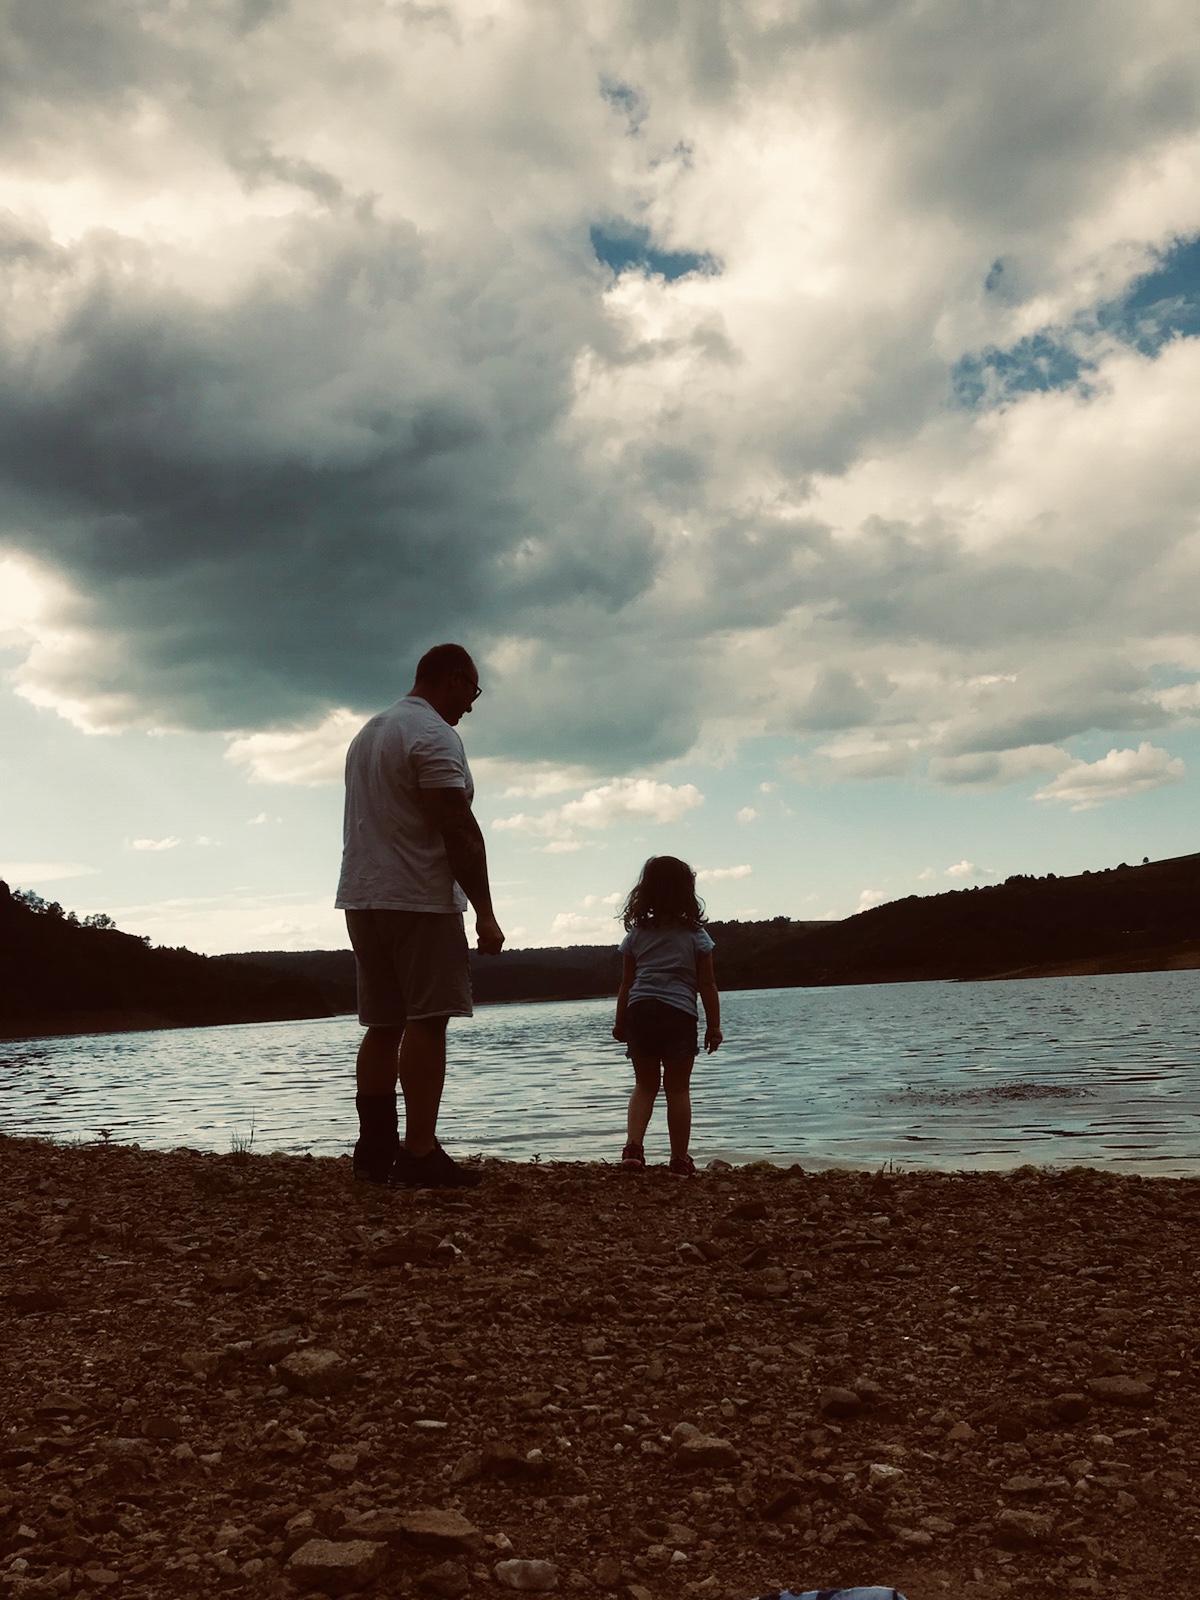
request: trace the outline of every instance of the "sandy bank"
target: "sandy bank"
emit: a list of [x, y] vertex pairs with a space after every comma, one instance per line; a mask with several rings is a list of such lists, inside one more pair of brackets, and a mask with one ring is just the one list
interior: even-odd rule
[[[501, 1596], [495, 1564], [518, 1557], [554, 1564], [558, 1593], [624, 1600], [741, 1600], [774, 1587], [888, 1582], [916, 1600], [955, 1596], [1186, 1593], [1200, 1570], [1200, 1375], [1194, 1365], [1198, 1181], [1065, 1175], [879, 1176], [743, 1169], [684, 1183], [590, 1166], [488, 1166], [486, 1187], [467, 1196], [390, 1194], [351, 1184], [346, 1161], [150, 1152], [0, 1139], [4, 1181], [0, 1593], [16, 1596], [110, 1592], [126, 1597], [298, 1594], [348, 1583], [371, 1595]], [[422, 1526], [416, 1508], [458, 1514]]]

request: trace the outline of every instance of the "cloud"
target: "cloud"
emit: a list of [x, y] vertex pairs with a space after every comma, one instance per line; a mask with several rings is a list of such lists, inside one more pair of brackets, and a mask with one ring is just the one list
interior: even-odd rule
[[860, 912], [888, 901], [889, 897], [887, 891], [873, 890], [864, 888], [860, 893], [856, 910]]
[[86, 7], [68, 2], [10, 18], [22, 72], [7, 83], [0, 141], [12, 211], [0, 221], [0, 542], [22, 588], [0, 619], [22, 694], [88, 728], [219, 729], [257, 782], [335, 782], [346, 732], [405, 689], [422, 646], [459, 635], [477, 652], [488, 693], [471, 719], [472, 752], [509, 763], [512, 792], [537, 800], [684, 756], [716, 729], [788, 739], [821, 782], [931, 775], [937, 783], [995, 785], [1068, 772], [1008, 753], [1059, 750], [1088, 733], [1141, 739], [1197, 715], [1200, 671], [1194, 616], [1200, 364], [1189, 241], [1200, 235], [1196, 11], [1183, 0], [1147, 7], [870, 6], [666, 8], [495, 6], [344, 6]]
[[579, 942], [600, 942], [613, 945], [618, 942], [617, 933], [618, 925], [612, 917], [605, 918], [574, 912], [565, 912], [556, 914], [550, 929], [552, 941]]
[[182, 841], [176, 836], [168, 836], [159, 839], [147, 838], [131, 839], [127, 847], [135, 851], [152, 852], [161, 852], [176, 849]]
[[[246, 735], [233, 739], [226, 750], [226, 760], [246, 768], [252, 782], [315, 786], [342, 781], [347, 746], [366, 719], [343, 708], [332, 711], [317, 725], [292, 731], [270, 732]], [[261, 813], [250, 821], [254, 824], [267, 821], [267, 813]]]
[[1184, 781], [1186, 774], [1185, 762], [1144, 740], [1136, 749], [1112, 749], [1102, 758], [1091, 763], [1081, 760], [1075, 761], [1035, 794], [1035, 799], [1065, 803], [1075, 812], [1091, 809], [1109, 800], [1128, 797]]
[[1060, 747], [1043, 745], [946, 757], [933, 757], [929, 764], [929, 773], [934, 782], [944, 786], [992, 788], [1010, 784], [1043, 772], [1058, 772], [1071, 763], [1070, 753]]
[[747, 824], [757, 819], [760, 813], [753, 807], [747, 806], [742, 808], [737, 812], [736, 817], [737, 821], [742, 824]]
[[604, 830], [623, 823], [656, 825], [676, 821], [704, 801], [701, 792], [692, 784], [676, 786], [646, 778], [616, 778], [587, 792], [577, 800], [538, 815], [520, 813], [493, 822], [493, 828], [550, 839], [550, 849], [576, 848], [574, 829]]
[[753, 867], [747, 863], [735, 866], [723, 868], [710, 868], [698, 870], [696, 876], [698, 882], [705, 883], [744, 879], [753, 874]]
[[976, 864], [965, 858], [945, 869], [945, 876], [957, 879], [966, 879], [980, 876], [981, 872]]
[[36, 861], [10, 861], [0, 862], [0, 878], [14, 888], [35, 884], [45, 883], [91, 875], [97, 872], [98, 868], [74, 862]]

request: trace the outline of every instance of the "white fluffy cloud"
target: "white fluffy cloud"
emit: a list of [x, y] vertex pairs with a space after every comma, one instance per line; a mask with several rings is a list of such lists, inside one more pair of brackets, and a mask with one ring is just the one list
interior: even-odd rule
[[[233, 738], [226, 751], [226, 758], [234, 764], [244, 766], [254, 782], [295, 784], [310, 786], [342, 781], [347, 746], [364, 721], [363, 717], [343, 708], [333, 711], [315, 726], [291, 731], [265, 732]], [[250, 821], [260, 823], [269, 820], [265, 812]]]
[[180, 838], [175, 836], [167, 836], [158, 839], [145, 837], [128, 841], [129, 848], [135, 851], [144, 852], [162, 852], [176, 849], [181, 843]]
[[549, 849], [577, 846], [576, 829], [603, 830], [625, 823], [657, 825], [675, 821], [703, 802], [703, 796], [695, 784], [673, 785], [645, 778], [616, 778], [557, 808], [538, 814], [518, 813], [510, 817], [496, 820], [493, 825], [497, 830], [528, 834], [549, 840]]
[[1144, 741], [1135, 749], [1112, 749], [1102, 758], [1094, 762], [1074, 761], [1035, 794], [1036, 799], [1066, 803], [1075, 811], [1090, 809], [1106, 801], [1131, 796], [1164, 786], [1182, 782], [1185, 777], [1185, 763], [1180, 759], [1171, 757], [1166, 750]]
[[[87, 726], [222, 729], [233, 759], [259, 780], [311, 784], [334, 780], [352, 727], [404, 690], [421, 647], [456, 634], [477, 650], [489, 693], [472, 744], [509, 764], [511, 793], [537, 800], [619, 774], [558, 811], [506, 822], [562, 851], [616, 819], [666, 820], [616, 785], [713, 737], [771, 733], [802, 747], [806, 781], [886, 780], [926, 774], [947, 785], [998, 785], [1051, 774], [1044, 798], [1073, 794], [1072, 739], [1095, 731], [1139, 739], [1200, 715], [1200, 642], [1190, 601], [1200, 578], [1200, 338], [1149, 336], [1150, 314], [1111, 312], [1172, 247], [1200, 234], [1200, 16], [1189, 0], [1072, 0], [1033, 11], [1013, 0], [783, 8], [755, 0], [676, 8], [596, 0], [557, 10], [520, 0], [381, 7], [373, 0], [195, 8], [63, 2], [16, 9], [4, 22], [23, 71], [7, 82], [0, 162], [14, 209], [0, 220], [0, 541], [21, 581], [0, 622], [24, 695]], [[649, 252], [617, 272], [603, 239], [641, 229]]]
[[699, 869], [696, 874], [697, 881], [704, 883], [719, 882], [743, 879], [753, 875], [753, 866], [745, 863], [731, 867]]

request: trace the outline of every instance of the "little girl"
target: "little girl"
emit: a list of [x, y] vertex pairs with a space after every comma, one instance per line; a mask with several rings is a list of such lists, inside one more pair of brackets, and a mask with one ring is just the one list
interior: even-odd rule
[[628, 1105], [627, 1139], [621, 1165], [632, 1172], [646, 1170], [643, 1142], [661, 1080], [665, 1090], [671, 1154], [668, 1173], [685, 1179], [695, 1176], [695, 1165], [688, 1151], [691, 1127], [690, 1080], [698, 1048], [697, 993], [703, 1003], [706, 1021], [705, 1050], [712, 1054], [722, 1043], [719, 996], [713, 973], [713, 941], [704, 927], [704, 909], [695, 892], [695, 872], [683, 861], [669, 855], [649, 858], [621, 913], [627, 933], [620, 946], [624, 960], [612, 1037], [626, 1043], [636, 1080]]

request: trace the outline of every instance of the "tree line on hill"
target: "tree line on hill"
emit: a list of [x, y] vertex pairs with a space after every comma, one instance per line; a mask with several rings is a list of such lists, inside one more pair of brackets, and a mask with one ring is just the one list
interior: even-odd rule
[[[838, 922], [802, 922], [783, 917], [761, 922], [713, 922], [719, 981], [724, 989], [1035, 976], [1200, 967], [1200, 858], [1199, 854], [1066, 877], [1017, 875], [1000, 884], [896, 900]], [[59, 905], [0, 887], [0, 1036], [314, 1017], [355, 1009], [354, 959], [350, 950], [253, 952], [210, 958], [182, 949], [150, 948], [147, 940], [121, 932], [106, 915], [76, 918]], [[615, 995], [620, 973], [616, 925], [612, 944], [507, 951], [498, 957], [471, 957], [477, 1001], [567, 1000]]]
[[12, 892], [0, 882], [0, 1037], [292, 1019], [333, 1014], [319, 987], [305, 976], [204, 956], [182, 948], [151, 948], [147, 939], [122, 932], [106, 914], [82, 918], [31, 892]]

